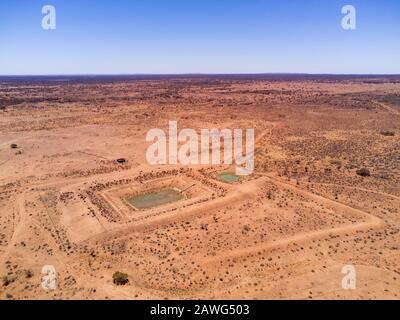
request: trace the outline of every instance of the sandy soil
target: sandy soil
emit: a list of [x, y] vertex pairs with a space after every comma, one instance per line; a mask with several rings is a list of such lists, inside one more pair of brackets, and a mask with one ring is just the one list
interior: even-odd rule
[[[275, 79], [205, 78], [170, 79], [78, 81], [0, 81], [0, 276], [0, 299], [383, 299], [400, 299], [400, 78], [345, 78]], [[217, 180], [218, 173], [233, 169], [225, 166], [150, 166], [146, 160], [146, 132], [153, 128], [167, 129], [169, 120], [178, 121], [179, 129], [192, 128], [198, 131], [203, 128], [256, 128], [255, 174], [230, 185]], [[183, 189], [190, 187], [184, 200], [152, 209], [137, 211], [126, 203], [124, 197], [165, 187]], [[44, 290], [41, 285], [44, 265], [53, 265], [57, 272], [57, 290]], [[342, 267], [353, 264], [357, 273], [356, 290], [342, 289]], [[122, 286], [114, 285], [112, 277], [115, 271], [128, 273], [129, 283]], [[356, 171], [367, 167], [371, 176], [361, 177]], [[128, 161], [122, 165], [115, 161], [123, 157]]]

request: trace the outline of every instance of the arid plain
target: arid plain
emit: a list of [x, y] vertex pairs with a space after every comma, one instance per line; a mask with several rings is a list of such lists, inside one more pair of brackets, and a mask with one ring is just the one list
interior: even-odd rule
[[[400, 77], [222, 76], [218, 77], [184, 76], [151, 78], [0, 79], [0, 277], [0, 299], [400, 299]], [[255, 169], [253, 175], [229, 183], [219, 180], [219, 174], [233, 169], [226, 166], [150, 166], [146, 160], [146, 133], [153, 128], [167, 129], [169, 121], [177, 121], [179, 128], [255, 129]], [[124, 200], [129, 196], [163, 188], [186, 190], [184, 198], [176, 202], [137, 211]], [[42, 268], [48, 264], [57, 270], [57, 289], [48, 291], [42, 288]], [[342, 289], [342, 267], [353, 265], [356, 271], [356, 289]], [[115, 272], [127, 273], [128, 282], [118, 286], [112, 279]]]

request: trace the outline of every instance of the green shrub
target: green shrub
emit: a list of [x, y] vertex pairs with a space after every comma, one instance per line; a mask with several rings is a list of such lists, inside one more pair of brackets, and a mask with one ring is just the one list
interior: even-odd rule
[[128, 276], [129, 275], [121, 272], [115, 272], [113, 275], [113, 280], [114, 284], [119, 285], [126, 285], [129, 281]]

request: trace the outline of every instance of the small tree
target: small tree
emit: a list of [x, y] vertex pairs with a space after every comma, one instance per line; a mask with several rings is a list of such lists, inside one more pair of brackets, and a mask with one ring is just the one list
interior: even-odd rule
[[123, 273], [119, 272], [115, 272], [113, 275], [113, 280], [114, 284], [119, 285], [126, 285], [129, 281], [128, 276], [129, 278], [128, 274]]
[[18, 147], [18, 145], [16, 144], [11, 144], [10, 148], [11, 147], [13, 149], [17, 149]]
[[370, 176], [370, 171], [366, 168], [362, 168], [356, 171], [356, 172], [359, 176], [366, 177]]

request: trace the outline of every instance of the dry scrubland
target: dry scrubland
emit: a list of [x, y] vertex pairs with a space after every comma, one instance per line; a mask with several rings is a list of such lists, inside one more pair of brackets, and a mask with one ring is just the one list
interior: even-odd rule
[[[55, 81], [3, 81], [0, 85], [0, 273], [0, 299], [184, 299], [188, 298], [311, 299], [400, 299], [400, 78], [239, 79], [194, 77], [186, 79]], [[233, 169], [225, 167], [150, 167], [145, 161], [146, 133], [151, 128], [167, 128], [169, 120], [177, 120], [179, 128], [256, 128], [255, 174], [231, 185], [216, 179], [218, 173]], [[137, 212], [124, 201], [124, 196], [165, 187], [184, 188], [195, 184], [180, 202]], [[44, 265], [54, 265], [58, 273], [58, 288], [54, 292], [41, 289], [41, 270]], [[349, 263], [357, 267], [357, 290], [343, 290], [341, 268]], [[113, 283], [113, 274], [118, 271], [128, 274], [129, 282], [119, 286]], [[359, 175], [356, 170], [367, 168], [370, 175]], [[116, 163], [117, 158], [126, 158], [126, 163]]]

